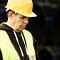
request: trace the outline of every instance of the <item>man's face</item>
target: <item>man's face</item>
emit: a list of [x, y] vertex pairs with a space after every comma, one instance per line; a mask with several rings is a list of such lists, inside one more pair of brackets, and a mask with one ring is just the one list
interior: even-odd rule
[[28, 17], [26, 17], [20, 14], [13, 14], [12, 16], [12, 20], [13, 26], [15, 31], [19, 32], [25, 28], [28, 23]]

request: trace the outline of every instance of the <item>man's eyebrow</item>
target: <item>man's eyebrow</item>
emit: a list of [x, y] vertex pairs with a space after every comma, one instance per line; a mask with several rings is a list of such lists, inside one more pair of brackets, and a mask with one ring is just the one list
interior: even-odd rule
[[26, 16], [23, 16], [24, 19]]
[[21, 16], [22, 18], [26, 18], [26, 16]]

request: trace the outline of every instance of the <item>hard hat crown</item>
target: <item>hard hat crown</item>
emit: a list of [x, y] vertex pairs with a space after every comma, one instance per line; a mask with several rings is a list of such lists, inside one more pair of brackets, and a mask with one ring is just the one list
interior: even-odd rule
[[17, 13], [19, 13], [25, 16], [30, 17], [35, 17], [36, 15], [36, 14], [32, 12], [33, 6], [33, 2], [30, 0], [8, 0], [7, 5], [5, 7], [8, 9], [10, 9], [16, 12]]

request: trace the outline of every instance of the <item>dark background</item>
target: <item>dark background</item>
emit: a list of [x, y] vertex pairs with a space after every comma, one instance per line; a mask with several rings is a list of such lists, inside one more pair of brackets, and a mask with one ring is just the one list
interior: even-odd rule
[[[30, 31], [35, 38], [38, 44], [38, 48], [39, 56], [41, 59], [42, 60], [60, 60], [60, 1], [58, 0], [33, 0], [34, 6], [33, 5], [33, 10], [37, 15], [37, 17], [31, 18], [29, 18], [29, 23], [26, 28], [26, 29]], [[6, 5], [7, 1], [8, 0], [0, 0], [0, 23], [7, 21], [7, 18], [4, 6]]]

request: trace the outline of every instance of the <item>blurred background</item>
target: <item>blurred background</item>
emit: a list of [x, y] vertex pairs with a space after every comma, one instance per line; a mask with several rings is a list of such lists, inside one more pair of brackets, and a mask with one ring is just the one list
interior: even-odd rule
[[[31, 18], [29, 18], [29, 23], [26, 28], [26, 29], [30, 31], [36, 40], [38, 44], [38, 53], [41, 60], [60, 60], [60, 1], [58, 0], [32, 0], [34, 4], [33, 10], [37, 15], [37, 17]], [[5, 8], [4, 8], [7, 2], [7, 0], [0, 0], [0, 23], [8, 21], [7, 20], [7, 16], [5, 10]]]

